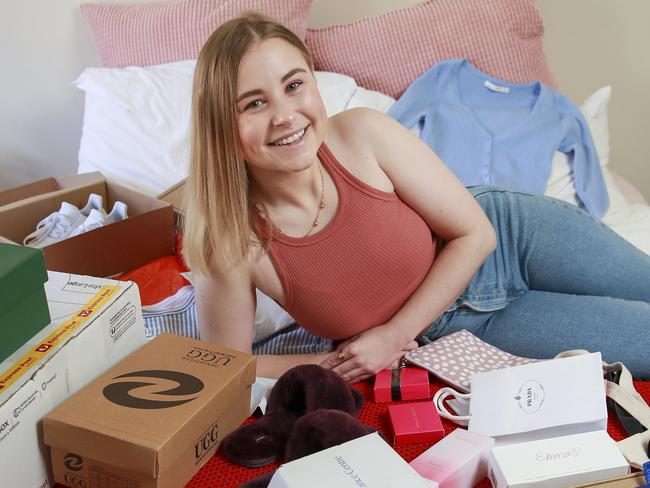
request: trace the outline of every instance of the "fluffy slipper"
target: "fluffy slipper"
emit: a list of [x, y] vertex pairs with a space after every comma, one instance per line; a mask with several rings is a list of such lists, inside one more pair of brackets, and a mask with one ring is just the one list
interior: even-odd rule
[[244, 483], [239, 485], [239, 488], [267, 488], [275, 472], [276, 471], [273, 471], [257, 477]]
[[[297, 421], [289, 437], [285, 455], [286, 461], [291, 461], [349, 441], [377, 431], [375, 429], [362, 423], [356, 418], [345, 412], [329, 409], [319, 409], [305, 415]], [[255, 478], [241, 485], [240, 488], [267, 488], [274, 473], [270, 472]]]
[[339, 375], [330, 370], [317, 365], [301, 365], [291, 369], [281, 376], [270, 392], [266, 410], [267, 414], [282, 413], [294, 414], [299, 417], [312, 411], [323, 408], [341, 410], [355, 416], [359, 413], [364, 402], [363, 395], [344, 381]]
[[286, 461], [291, 461], [323, 450], [375, 432], [374, 428], [364, 424], [355, 417], [339, 410], [325, 409], [319, 409], [303, 416], [296, 423], [289, 437], [285, 454]]
[[285, 448], [288, 437], [298, 417], [293, 414], [268, 413], [252, 423], [243, 426], [229, 434], [224, 438], [222, 446], [224, 455], [231, 461], [243, 466], [253, 468], [264, 466], [278, 460]]
[[222, 445], [224, 454], [230, 461], [248, 467], [260, 467], [279, 460], [284, 453], [289, 435], [297, 419], [310, 412], [323, 408], [339, 410], [356, 416], [362, 407], [364, 399], [362, 394], [350, 386], [335, 373], [318, 365], [303, 365], [292, 368], [280, 377], [270, 392], [265, 415], [252, 423], [241, 427], [225, 437]]

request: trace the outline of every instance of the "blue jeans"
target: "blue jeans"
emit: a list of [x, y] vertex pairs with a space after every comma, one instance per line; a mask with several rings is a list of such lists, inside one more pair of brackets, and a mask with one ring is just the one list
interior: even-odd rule
[[606, 362], [622, 361], [636, 378], [650, 379], [650, 258], [583, 210], [557, 199], [481, 186], [468, 188], [494, 225], [497, 236], [497, 246], [456, 301], [419, 338], [420, 343], [427, 343], [444, 335], [465, 329], [491, 344], [514, 354], [537, 358], [550, 358], [567, 349], [586, 349], [593, 352], [600, 351]]

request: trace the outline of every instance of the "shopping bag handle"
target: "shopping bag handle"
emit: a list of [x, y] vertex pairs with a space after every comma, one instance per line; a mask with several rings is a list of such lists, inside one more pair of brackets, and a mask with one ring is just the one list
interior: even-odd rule
[[468, 425], [470, 419], [470, 415], [456, 415], [450, 412], [445, 403], [444, 403], [446, 399], [451, 398], [463, 399], [464, 400], [469, 401], [471, 394], [467, 394], [461, 393], [449, 387], [442, 387], [434, 395], [432, 400], [440, 416], [454, 422], [459, 425], [466, 426]]

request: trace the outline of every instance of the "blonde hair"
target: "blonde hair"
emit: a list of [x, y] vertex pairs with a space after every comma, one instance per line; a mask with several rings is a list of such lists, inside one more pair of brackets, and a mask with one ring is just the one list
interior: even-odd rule
[[223, 24], [206, 41], [197, 59], [193, 83], [192, 109], [191, 152], [189, 173], [184, 192], [183, 255], [189, 267], [200, 274], [209, 274], [213, 265], [220, 269], [225, 269], [238, 263], [248, 255], [252, 243], [250, 221], [249, 179], [245, 162], [240, 150], [236, 116], [237, 78], [241, 59], [252, 44], [271, 38], [280, 38], [299, 49], [312, 71], [314, 62], [303, 42], [287, 28], [263, 14], [251, 12]]

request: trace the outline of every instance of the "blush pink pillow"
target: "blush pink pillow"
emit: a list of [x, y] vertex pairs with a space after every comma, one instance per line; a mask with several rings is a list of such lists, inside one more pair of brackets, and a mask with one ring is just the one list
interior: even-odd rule
[[177, 0], [134, 5], [116, 4], [81, 4], [81, 11], [89, 26], [103, 66], [113, 68], [132, 66], [147, 66], [197, 58], [200, 49], [209, 36], [218, 26], [248, 10], [256, 10], [271, 16], [291, 29], [304, 40], [308, 16], [312, 0]]
[[543, 50], [543, 26], [541, 16], [533, 0], [430, 0], [411, 7], [360, 20], [354, 23], [307, 30], [306, 42], [312, 53], [316, 70], [337, 72], [353, 77], [359, 85], [398, 98], [415, 79], [434, 64], [445, 59], [466, 58], [483, 71], [497, 78], [517, 83], [539, 80], [555, 88], [556, 83]]

